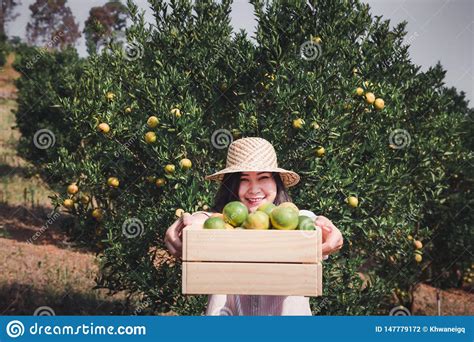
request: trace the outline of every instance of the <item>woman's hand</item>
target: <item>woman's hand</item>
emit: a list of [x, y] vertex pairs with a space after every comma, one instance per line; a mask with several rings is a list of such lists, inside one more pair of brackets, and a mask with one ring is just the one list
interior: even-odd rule
[[318, 226], [322, 228], [322, 254], [327, 255], [331, 254], [337, 251], [342, 247], [343, 243], [343, 238], [341, 233], [329, 219], [323, 216], [317, 216], [315, 223]]
[[198, 214], [193, 216], [188, 213], [184, 213], [181, 217], [172, 224], [167, 230], [165, 236], [165, 244], [171, 254], [176, 257], [181, 257], [182, 253], [182, 230], [186, 227], [195, 224], [203, 224], [207, 217], [205, 214]]

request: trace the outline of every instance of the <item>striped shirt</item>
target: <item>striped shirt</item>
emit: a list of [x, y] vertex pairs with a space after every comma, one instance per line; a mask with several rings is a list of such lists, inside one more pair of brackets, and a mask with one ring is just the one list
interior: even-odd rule
[[[209, 295], [206, 315], [211, 316], [283, 316], [287, 315], [310, 316], [312, 315], [309, 302], [309, 297], [299, 296], [284, 296], [262, 295]], [[300, 215], [304, 215], [316, 219], [316, 215], [312, 212], [307, 210], [300, 210]]]

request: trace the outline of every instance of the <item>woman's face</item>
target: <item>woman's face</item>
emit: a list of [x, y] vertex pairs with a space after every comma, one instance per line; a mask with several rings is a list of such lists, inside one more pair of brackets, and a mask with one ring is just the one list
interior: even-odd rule
[[254, 212], [262, 203], [268, 202], [273, 203], [276, 197], [277, 191], [277, 186], [271, 172], [242, 172], [240, 180], [239, 194], [240, 201], [246, 205], [250, 212]]

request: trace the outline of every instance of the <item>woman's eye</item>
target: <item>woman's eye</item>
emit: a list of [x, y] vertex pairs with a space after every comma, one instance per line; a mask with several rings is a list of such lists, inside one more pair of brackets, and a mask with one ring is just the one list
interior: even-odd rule
[[264, 176], [259, 179], [267, 179], [270, 177], [266, 176]]
[[248, 181], [248, 179], [241, 179], [241, 182]]

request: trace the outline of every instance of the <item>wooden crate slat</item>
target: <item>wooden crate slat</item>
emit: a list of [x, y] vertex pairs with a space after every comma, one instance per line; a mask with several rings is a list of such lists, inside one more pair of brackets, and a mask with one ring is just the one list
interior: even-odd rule
[[317, 296], [322, 295], [322, 264], [289, 264], [255, 263], [195, 262], [183, 262], [183, 294], [230, 294], [253, 295], [284, 295]]
[[321, 239], [321, 230], [311, 231], [304, 231], [294, 230], [290, 231], [276, 230], [249, 230], [245, 229], [225, 230], [214, 230], [198, 228], [194, 226], [183, 229], [183, 261], [252, 262], [310, 263], [317, 263], [322, 260]]

